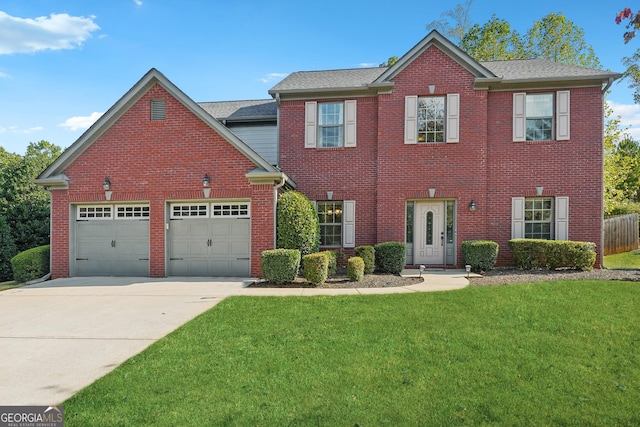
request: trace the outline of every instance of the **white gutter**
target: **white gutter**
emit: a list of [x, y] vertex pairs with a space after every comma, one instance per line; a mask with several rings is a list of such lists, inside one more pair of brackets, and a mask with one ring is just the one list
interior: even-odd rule
[[286, 182], [286, 176], [283, 172], [281, 175], [281, 179], [280, 183], [279, 183], [274, 186], [274, 202], [273, 213], [274, 223], [273, 228], [274, 232], [273, 237], [273, 248], [276, 248], [277, 244], [277, 208], [278, 190], [284, 186]]

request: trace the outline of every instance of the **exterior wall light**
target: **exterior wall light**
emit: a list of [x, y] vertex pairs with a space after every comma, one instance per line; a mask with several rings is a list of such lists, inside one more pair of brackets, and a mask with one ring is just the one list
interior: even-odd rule
[[469, 204], [469, 210], [471, 211], [475, 211], [477, 207], [475, 200], [471, 200], [471, 202]]
[[202, 180], [203, 190], [204, 196], [205, 198], [209, 198], [211, 193], [211, 188], [209, 187], [210, 185], [211, 180], [207, 173], [205, 174]]
[[110, 190], [111, 182], [109, 177], [107, 175], [104, 180], [102, 186], [105, 191], [106, 191]]

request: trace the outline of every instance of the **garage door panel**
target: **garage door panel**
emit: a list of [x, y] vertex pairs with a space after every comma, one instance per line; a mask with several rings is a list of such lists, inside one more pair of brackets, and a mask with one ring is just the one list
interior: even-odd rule
[[[219, 215], [212, 218], [192, 217], [186, 217], [171, 220], [169, 231], [170, 274], [176, 276], [246, 276], [250, 274], [250, 218], [224, 218]], [[171, 207], [171, 211], [187, 211]]]
[[79, 220], [74, 223], [75, 242], [72, 255], [75, 265], [74, 271], [76, 276], [149, 276], [149, 221], [137, 219], [118, 220], [113, 218], [94, 218], [85, 220]]

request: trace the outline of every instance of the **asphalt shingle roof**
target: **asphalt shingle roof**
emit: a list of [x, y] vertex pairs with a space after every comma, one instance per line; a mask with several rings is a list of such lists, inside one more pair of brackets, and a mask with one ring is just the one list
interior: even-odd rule
[[265, 99], [263, 100], [248, 100], [234, 101], [208, 102], [198, 103], [205, 111], [218, 120], [235, 120], [277, 117], [277, 107], [276, 102], [272, 99]]
[[[505, 82], [512, 80], [516, 81], [523, 80], [540, 80], [574, 78], [574, 79], [601, 77], [608, 75], [617, 76], [617, 73], [610, 73], [606, 71], [559, 63], [543, 59], [529, 59], [527, 60], [514, 60], [479, 62], [483, 66]], [[304, 71], [292, 73], [272, 88], [269, 93], [285, 91], [299, 91], [319, 89], [334, 89], [366, 87], [387, 71], [387, 67], [315, 71]]]

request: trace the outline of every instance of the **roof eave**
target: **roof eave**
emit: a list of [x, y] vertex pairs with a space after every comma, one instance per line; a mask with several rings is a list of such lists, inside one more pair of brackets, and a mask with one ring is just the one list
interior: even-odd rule
[[611, 79], [615, 80], [622, 76], [617, 73], [610, 73], [601, 75], [591, 76], [575, 77], [571, 76], [528, 79], [478, 79], [474, 80], [474, 89], [486, 89], [498, 91], [505, 90], [550, 87], [572, 87], [601, 86], [609, 83]]

